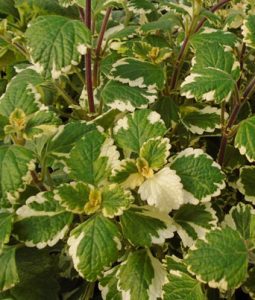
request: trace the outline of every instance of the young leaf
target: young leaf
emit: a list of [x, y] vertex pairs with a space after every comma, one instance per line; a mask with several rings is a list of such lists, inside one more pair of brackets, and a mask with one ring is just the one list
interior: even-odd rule
[[110, 80], [104, 87], [101, 93], [101, 97], [103, 98], [105, 104], [111, 108], [120, 110], [121, 111], [128, 111], [133, 112], [137, 108], [143, 108], [148, 106], [149, 104], [154, 103], [157, 98], [157, 91], [154, 89], [149, 89], [129, 86], [128, 84], [124, 84], [118, 81]]
[[241, 154], [246, 156], [250, 163], [255, 161], [255, 139], [253, 138], [255, 127], [255, 116], [251, 117], [246, 119], [241, 122], [238, 128], [238, 130], [235, 139], [235, 147], [238, 148]]
[[145, 109], [141, 110], [138, 110], [133, 113], [126, 116], [118, 121], [116, 126], [114, 128], [114, 133], [115, 139], [119, 146], [125, 150], [129, 150], [133, 152], [139, 153], [141, 147], [148, 139], [163, 136], [166, 131], [166, 128], [158, 113]]
[[20, 192], [24, 191], [26, 187], [32, 180], [31, 171], [35, 169], [35, 160], [33, 152], [21, 146], [11, 145], [13, 146], [4, 146], [0, 147], [0, 169], [1, 187], [1, 191], [3, 198], [8, 200], [13, 205], [17, 200], [19, 198]]
[[168, 167], [164, 167], [163, 169], [146, 179], [139, 188], [138, 192], [140, 195], [142, 200], [147, 201], [148, 205], [154, 206], [158, 209], [163, 212], [167, 212], [168, 213], [174, 209], [178, 209], [184, 202], [183, 187], [180, 177], [176, 174], [175, 170], [172, 170]]
[[203, 240], [197, 240], [194, 246], [191, 247], [185, 259], [188, 266], [188, 270], [193, 274], [196, 275], [197, 280], [207, 283], [210, 287], [219, 289], [222, 291], [226, 291], [229, 289], [234, 289], [240, 286], [247, 276], [248, 256], [248, 251], [246, 247], [244, 239], [240, 236], [238, 232], [228, 227], [222, 230], [218, 229], [209, 232]]
[[83, 181], [89, 184], [98, 185], [109, 175], [112, 167], [118, 162], [119, 154], [116, 148], [113, 144], [113, 140], [109, 138], [106, 138], [106, 136], [98, 131], [94, 130], [85, 134], [75, 145], [71, 151], [70, 156], [67, 160], [67, 166], [66, 170], [71, 178], [79, 181]]
[[250, 47], [254, 49], [255, 47], [255, 37], [254, 39], [255, 31], [255, 16], [251, 14], [252, 15], [246, 16], [248, 17], [244, 20], [242, 28], [242, 33], [244, 37], [244, 43], [245, 43]]
[[95, 281], [107, 267], [117, 260], [119, 251], [121, 247], [120, 241], [121, 237], [118, 227], [111, 221], [101, 215], [95, 215], [72, 230], [68, 241], [69, 249], [69, 253], [73, 260], [74, 266], [75, 268], [82, 277], [89, 281]]
[[145, 159], [148, 163], [149, 167], [155, 170], [159, 169], [167, 163], [167, 159], [170, 153], [169, 151], [171, 147], [170, 142], [168, 138], [164, 138], [159, 137], [150, 139], [142, 145], [142, 147], [140, 151], [140, 157]]
[[180, 177], [184, 188], [184, 197], [185, 201], [194, 204], [201, 202], [206, 202], [210, 201], [212, 197], [218, 196], [223, 188], [225, 188], [224, 175], [221, 170], [219, 165], [213, 161], [211, 157], [205, 153], [200, 149], [187, 148], [178, 154], [174, 159], [171, 164], [171, 169], [175, 170], [177, 175]]
[[149, 251], [143, 249], [129, 254], [128, 258], [121, 264], [117, 273], [118, 283], [118, 289], [122, 295], [122, 299], [127, 299], [134, 300], [141, 299], [145, 300], [154, 299], [160, 298], [162, 294], [162, 287], [165, 281], [166, 276], [166, 272], [163, 267], [159, 260], [153, 257]]
[[89, 196], [91, 189], [91, 187], [85, 183], [81, 182], [72, 182], [69, 184], [62, 184], [61, 186], [54, 190], [54, 199], [58, 201], [63, 208], [64, 206], [66, 210], [77, 214], [83, 214], [84, 212], [85, 205], [89, 202]]
[[220, 103], [225, 100], [228, 101], [235, 87], [236, 83], [240, 75], [240, 67], [232, 53], [224, 49], [223, 47], [216, 43], [214, 44], [207, 43], [196, 51], [195, 57], [193, 61], [193, 65], [190, 74], [181, 85], [181, 94], [187, 98], [194, 98], [198, 101], [215, 101], [216, 103]]
[[122, 300], [121, 292], [119, 290], [118, 292], [117, 284], [118, 280], [116, 276], [116, 274], [118, 270], [119, 267], [117, 266], [112, 269], [105, 272], [102, 279], [100, 279], [99, 288], [101, 292], [102, 298], [105, 300]]
[[230, 211], [225, 217], [224, 222], [223, 221], [224, 226], [228, 226], [235, 230], [237, 230], [240, 234], [245, 240], [254, 239], [255, 237], [255, 211], [252, 206], [247, 204], [240, 203], [236, 206], [232, 207]]
[[114, 63], [111, 71], [110, 78], [116, 81], [127, 84], [131, 87], [146, 88], [150, 90], [156, 88], [160, 90], [164, 87], [165, 80], [165, 76], [164, 71], [160, 65], [155, 65], [151, 63], [137, 60], [132, 58], [123, 58]]
[[26, 202], [26, 204], [19, 208], [16, 212], [17, 216], [17, 220], [14, 225], [13, 234], [18, 240], [24, 242], [29, 247], [36, 247], [41, 249], [47, 246], [53, 247], [59, 240], [63, 239], [67, 232], [72, 221], [72, 214], [64, 210], [54, 199], [54, 194], [51, 192], [41, 192], [35, 196], [31, 196]]
[[17, 271], [16, 263], [15, 258], [15, 254], [16, 250], [15, 246], [11, 246], [13, 247], [4, 247], [3, 251], [0, 254], [0, 266], [1, 264], [0, 273], [0, 291], [4, 291], [9, 289], [19, 282], [19, 277]]
[[143, 247], [149, 247], [153, 244], [164, 244], [165, 239], [173, 237], [173, 234], [176, 229], [171, 218], [165, 213], [162, 213], [155, 209], [151, 207], [147, 206], [139, 207], [133, 206], [133, 207], [123, 213], [123, 214], [120, 218], [123, 233], [124, 237], [130, 241], [133, 245]]
[[207, 106], [202, 109], [197, 108], [193, 106], [183, 106], [185, 107], [181, 107], [182, 122], [186, 128], [194, 134], [202, 134], [205, 132], [213, 132], [221, 127], [221, 122], [220, 118], [221, 114], [221, 110], [214, 107], [208, 106]]
[[183, 205], [175, 214], [173, 220], [174, 218], [176, 229], [177, 227], [177, 232], [181, 238], [183, 243], [184, 247], [188, 247], [192, 246], [195, 241], [199, 238], [204, 238], [207, 232], [212, 229], [216, 227], [218, 219], [217, 218], [216, 213], [211, 207], [210, 203], [194, 205], [188, 203]]
[[202, 289], [201, 283], [187, 274], [180, 271], [170, 270], [170, 274], [167, 277], [168, 281], [169, 282], [164, 285], [163, 290], [163, 300], [190, 300], [194, 299], [199, 300], [206, 300], [206, 297]]
[[246, 166], [240, 169], [240, 177], [237, 183], [237, 186], [240, 192], [244, 195], [245, 199], [246, 200], [253, 203], [254, 205], [255, 201], [255, 192], [254, 185], [255, 167], [253, 166]]
[[9, 241], [12, 229], [13, 218], [13, 214], [8, 212], [0, 212], [0, 253], [1, 253], [4, 246], [4, 244], [8, 243]]
[[27, 116], [39, 110], [45, 110], [46, 108], [40, 101], [41, 95], [37, 91], [35, 87], [43, 83], [43, 78], [32, 69], [26, 69], [19, 73], [14, 77], [12, 79], [8, 85], [5, 94], [2, 95], [0, 105], [0, 113], [5, 116], [9, 118], [9, 117], [14, 110], [20, 108]]
[[80, 56], [85, 54], [87, 47], [90, 47], [91, 43], [91, 35], [89, 30], [79, 21], [60, 16], [40, 16], [35, 20], [27, 30], [25, 35], [32, 59], [35, 66], [39, 73], [42, 73], [47, 79], [51, 78], [55, 79], [59, 78], [61, 74], [65, 74], [71, 71], [72, 65], [77, 65], [80, 60]]
[[134, 200], [132, 195], [129, 191], [125, 190], [116, 184], [112, 184], [105, 187], [102, 192], [102, 212], [105, 217], [112, 218], [115, 216], [119, 216], [123, 214], [123, 211], [127, 210], [130, 206], [131, 204]]

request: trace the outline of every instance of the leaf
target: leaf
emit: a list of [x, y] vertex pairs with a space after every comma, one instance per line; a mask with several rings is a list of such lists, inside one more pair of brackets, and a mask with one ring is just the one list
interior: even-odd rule
[[114, 80], [122, 83], [127, 84], [131, 87], [146, 88], [150, 90], [159, 89], [159, 90], [163, 89], [165, 81], [165, 76], [164, 71], [160, 65], [155, 65], [151, 63], [142, 61], [132, 58], [123, 58], [114, 63], [112, 67], [113, 67], [111, 71], [110, 78]]
[[116, 276], [116, 274], [118, 270], [118, 266], [111, 269], [104, 273], [103, 277], [100, 279], [99, 288], [101, 292], [102, 298], [105, 300], [122, 300], [121, 294], [118, 290], [117, 285], [118, 280]]
[[166, 275], [166, 272], [161, 264], [159, 260], [153, 257], [148, 250], [143, 249], [135, 252], [131, 252], [126, 260], [121, 264], [117, 273], [118, 283], [118, 289], [122, 295], [122, 299], [128, 299], [132, 300], [143, 299], [143, 300], [156, 299], [162, 295], [162, 287], [164, 283]]
[[111, 168], [118, 162], [119, 154], [117, 151], [112, 139], [108, 138], [103, 134], [95, 130], [90, 132], [86, 133], [75, 145], [71, 151], [70, 156], [67, 160], [67, 166], [66, 170], [71, 178], [79, 181], [83, 181], [89, 184], [98, 185], [110, 175]]
[[184, 198], [186, 202], [193, 204], [197, 204], [200, 202], [207, 202], [211, 200], [211, 198], [220, 195], [221, 190], [225, 188], [224, 175], [221, 170], [219, 165], [213, 161], [211, 157], [205, 153], [200, 149], [187, 148], [178, 154], [171, 163], [170, 168], [176, 171], [176, 173], [181, 179], [184, 189]]
[[167, 255], [164, 261], [168, 272], [174, 271], [178, 271], [182, 273], [187, 273], [185, 274], [189, 275], [191, 274], [187, 271], [187, 267], [184, 260], [179, 258], [174, 255], [170, 256]]
[[4, 247], [3, 251], [0, 254], [0, 263], [1, 267], [0, 270], [0, 291], [4, 291], [9, 289], [19, 282], [19, 278], [16, 265], [15, 258], [16, 247], [12, 246], [14, 247]]
[[176, 229], [171, 218], [165, 213], [160, 212], [153, 208], [148, 206], [144, 206], [140, 207], [134, 206], [128, 210], [123, 213], [120, 218], [121, 225], [124, 237], [129, 240], [129, 242], [135, 246], [146, 247], [150, 247], [154, 244], [164, 244], [165, 239], [172, 238], [175, 230]]
[[47, 300], [59, 300], [59, 285], [57, 280], [58, 276], [56, 272], [52, 255], [49, 250], [38, 250], [33, 248], [29, 248], [25, 247], [17, 250], [16, 255], [16, 263], [20, 281], [15, 287], [9, 290], [5, 298], [11, 299], [28, 300], [44, 300], [47, 294]]
[[41, 96], [38, 92], [36, 87], [44, 82], [41, 76], [31, 69], [27, 69], [17, 74], [8, 84], [5, 94], [1, 95], [0, 108], [0, 113], [5, 116], [9, 118], [10, 114], [16, 109], [19, 108], [23, 110], [26, 115], [29, 115], [39, 110], [45, 110], [46, 108], [40, 101]]
[[163, 288], [163, 300], [194, 300], [192, 299], [201, 300], [206, 300], [206, 296], [203, 292], [200, 282], [188, 275], [188, 274], [173, 270], [174, 271], [170, 271], [170, 273], [168, 276], [168, 283], [165, 284]]
[[129, 208], [134, 199], [132, 195], [129, 191], [125, 190], [116, 184], [112, 184], [105, 187], [102, 192], [102, 212], [105, 217], [112, 218], [115, 216], [119, 216], [123, 214], [123, 212]]
[[213, 132], [221, 127], [221, 110], [214, 107], [208, 106], [205, 107], [201, 109], [197, 108], [193, 106], [183, 106], [185, 107], [181, 107], [182, 121], [182, 122], [187, 129], [194, 134], [202, 134], [205, 132]]
[[223, 46], [235, 47], [234, 46], [237, 41], [237, 38], [233, 33], [226, 31], [214, 29], [215, 28], [204, 27], [201, 31], [195, 34], [191, 37], [191, 43], [194, 48], [197, 49], [200, 47], [202, 47], [207, 43], [213, 44], [217, 43]]
[[187, 98], [194, 98], [198, 101], [214, 101], [218, 103], [229, 100], [232, 93], [235, 88], [236, 82], [240, 75], [239, 63], [235, 59], [232, 53], [224, 49], [223, 47], [216, 43], [214, 45], [206, 43], [196, 51], [195, 57], [192, 62], [193, 62], [191, 73], [181, 85], [181, 95]]
[[242, 32], [244, 38], [243, 41], [245, 43], [250, 47], [254, 49], [255, 47], [255, 37], [254, 39], [255, 31], [255, 16], [253, 15], [248, 15], [246, 19], [243, 21]]
[[154, 110], [159, 113], [167, 128], [171, 128], [175, 127], [176, 124], [178, 124], [180, 118], [180, 114], [179, 107], [175, 102], [174, 100], [169, 98], [170, 97], [163, 97], [165, 98], [161, 99], [154, 104], [153, 107]]
[[159, 169], [167, 163], [167, 159], [170, 153], [169, 151], [171, 147], [170, 142], [168, 138], [164, 138], [159, 137], [150, 139], [142, 145], [142, 147], [140, 151], [140, 157], [145, 159], [148, 163], [149, 167], [155, 170]]
[[10, 15], [14, 16], [14, 17], [18, 18], [19, 14], [17, 10], [14, 5], [15, 5], [14, 0], [7, 0], [9, 1], [4, 0], [0, 0], [0, 12], [7, 15], [7, 16]]
[[9, 242], [9, 241], [12, 230], [13, 216], [13, 214], [8, 212], [0, 212], [0, 255], [5, 244]]
[[111, 221], [101, 215], [94, 215], [71, 231], [68, 241], [69, 249], [69, 253], [73, 260], [74, 266], [80, 275], [88, 281], [95, 281], [107, 267], [117, 260], [118, 256], [118, 252], [121, 248], [121, 244], [120, 242], [121, 236], [117, 226]]
[[72, 65], [76, 65], [79, 63], [81, 54], [85, 55], [87, 47], [90, 47], [91, 41], [90, 42], [91, 36], [89, 31], [82, 22], [64, 17], [54, 15], [56, 16], [41, 16], [36, 19], [27, 30], [25, 35], [27, 40], [27, 44], [29, 48], [30, 54], [34, 64], [39, 72], [43, 74], [47, 79], [51, 78], [56, 79], [60, 77], [60, 75], [70, 72]]
[[149, 139], [158, 137], [163, 136], [166, 131], [166, 128], [163, 121], [160, 119], [160, 115], [156, 112], [145, 109], [141, 110], [138, 110], [131, 114], [126, 115], [125, 117], [119, 120], [114, 128], [114, 136], [117, 143], [122, 149], [129, 150], [133, 152], [139, 153], [140, 149], [144, 143]]
[[124, 84], [118, 81], [110, 80], [104, 87], [101, 93], [101, 97], [102, 97], [106, 105], [113, 109], [117, 109], [121, 111], [133, 111], [137, 108], [143, 108], [154, 102], [157, 98], [157, 91], [154, 89], [149, 89], [129, 86], [128, 84]]
[[25, 190], [26, 186], [32, 181], [31, 171], [35, 169], [35, 160], [33, 152], [21, 146], [14, 145], [10, 146], [4, 146], [0, 147], [0, 168], [1, 188], [2, 196], [4, 200], [8, 200], [13, 205], [19, 198], [20, 193]]
[[54, 199], [58, 201], [59, 201], [60, 205], [66, 209], [67, 211], [72, 212], [77, 214], [81, 214], [84, 213], [84, 208], [86, 203], [89, 202], [89, 196], [91, 188], [90, 186], [85, 183], [81, 182], [70, 182], [72, 183], [62, 184], [61, 186], [54, 190]]
[[193, 245], [195, 241], [199, 238], [204, 238], [207, 232], [216, 227], [218, 219], [217, 218], [216, 213], [211, 207], [210, 203], [194, 205], [189, 203], [183, 205], [175, 214], [173, 218], [174, 219], [176, 228], [177, 228], [177, 232], [181, 238], [183, 243], [184, 247], [189, 247]]
[[138, 190], [142, 200], [147, 201], [148, 205], [154, 206], [161, 211], [168, 213], [173, 210], [178, 208], [184, 203], [183, 190], [183, 186], [179, 177], [174, 170], [172, 170], [168, 167], [164, 167], [163, 169], [149, 177], [142, 183]]
[[248, 273], [249, 275], [247, 279], [243, 285], [242, 286], [242, 290], [243, 288], [244, 292], [248, 293], [251, 299], [254, 299], [255, 297], [255, 269], [254, 267], [250, 269]]
[[240, 286], [247, 276], [248, 258], [248, 251], [244, 241], [241, 237], [238, 232], [228, 227], [222, 230], [218, 229], [209, 232], [203, 240], [197, 240], [194, 246], [191, 247], [184, 261], [188, 264], [188, 269], [192, 274], [196, 275], [197, 280], [207, 283], [210, 287], [219, 289], [222, 291], [226, 291], [229, 289], [234, 289]]
[[146, 0], [129, 0], [127, 3], [127, 8], [135, 14], [148, 14], [152, 12], [155, 8], [153, 4], [150, 1]]
[[254, 181], [254, 179], [253, 181], [255, 174], [255, 167], [253, 166], [244, 166], [244, 167], [240, 169], [240, 177], [237, 183], [238, 190], [244, 195], [246, 201], [252, 202], [254, 205], [255, 201]]
[[235, 230], [239, 232], [242, 237], [246, 240], [253, 239], [255, 238], [255, 211], [252, 206], [247, 204], [239, 203], [237, 206], [233, 206], [229, 212], [225, 217], [224, 222], [223, 221], [224, 226], [228, 226]]
[[95, 125], [91, 124], [87, 124], [83, 122], [79, 121], [75, 122], [71, 122], [64, 125], [59, 126], [58, 130], [51, 140], [50, 141], [47, 150], [49, 155], [58, 158], [64, 158], [69, 156], [69, 153], [76, 142], [77, 142], [88, 132], [95, 129]]
[[250, 163], [255, 161], [255, 141], [253, 137], [254, 136], [255, 124], [255, 116], [251, 117], [246, 119], [242, 121], [239, 125], [237, 133], [235, 139], [235, 147], [239, 149], [241, 155], [245, 155]]
[[225, 154], [224, 161], [223, 165], [224, 169], [230, 170], [232, 171], [236, 169], [240, 169], [240, 167], [244, 166], [247, 162], [246, 157], [241, 155], [238, 149], [237, 149], [233, 146], [229, 144], [228, 144], [226, 148], [226, 152]]
[[17, 220], [14, 225], [13, 235], [20, 241], [24, 242], [27, 247], [36, 247], [41, 249], [47, 246], [53, 247], [59, 240], [63, 239], [67, 232], [72, 221], [72, 214], [64, 210], [54, 199], [54, 194], [51, 192], [42, 192], [27, 199], [26, 204], [19, 208], [16, 212], [17, 216]]

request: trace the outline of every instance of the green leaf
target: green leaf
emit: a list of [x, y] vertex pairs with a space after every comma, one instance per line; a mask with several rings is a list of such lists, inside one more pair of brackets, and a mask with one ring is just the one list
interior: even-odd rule
[[118, 252], [121, 248], [121, 244], [120, 242], [121, 236], [118, 227], [111, 221], [101, 215], [95, 215], [71, 231], [68, 241], [69, 249], [69, 253], [73, 260], [74, 266], [75, 268], [82, 277], [89, 281], [95, 281], [105, 269], [118, 259]]
[[121, 224], [124, 237], [129, 240], [132, 245], [143, 247], [149, 247], [153, 244], [164, 244], [165, 239], [172, 238], [173, 234], [176, 229], [171, 218], [165, 213], [160, 212], [154, 208], [147, 206], [140, 207], [134, 206], [128, 210], [124, 212], [120, 219]]
[[180, 114], [179, 107], [175, 102], [174, 99], [170, 99], [169, 97], [163, 97], [165, 98], [161, 99], [154, 104], [153, 109], [161, 115], [161, 117], [165, 124], [167, 128], [172, 128], [176, 126], [176, 124], [178, 124], [180, 118]]
[[125, 150], [129, 150], [133, 152], [139, 153], [140, 149], [144, 143], [149, 139], [158, 137], [163, 136], [166, 131], [166, 128], [158, 113], [146, 109], [142, 109], [130, 114], [119, 120], [114, 128], [114, 133], [115, 139], [119, 146]]
[[181, 179], [184, 189], [184, 197], [186, 201], [192, 204], [196, 204], [200, 202], [207, 202], [211, 200], [211, 198], [220, 195], [221, 190], [225, 188], [224, 175], [221, 170], [219, 165], [208, 155], [200, 149], [187, 148], [178, 154], [174, 159], [170, 165], [171, 169], [175, 170], [177, 174]]
[[9, 241], [12, 229], [13, 218], [13, 214], [8, 212], [0, 212], [0, 253], [1, 253], [4, 246], [4, 244], [8, 243]]
[[235, 147], [238, 148], [241, 154], [246, 156], [249, 162], [254, 162], [255, 160], [255, 139], [253, 138], [254, 134], [255, 126], [255, 116], [246, 119], [242, 121], [239, 125], [237, 133], [235, 139]]
[[15, 258], [16, 247], [5, 247], [1, 253], [0, 254], [0, 266], [1, 264], [0, 273], [0, 291], [4, 291], [9, 289], [19, 282], [19, 276], [18, 276]]
[[45, 300], [45, 295], [47, 295], [47, 300], [59, 300], [59, 285], [57, 280], [58, 276], [56, 273], [56, 267], [52, 255], [49, 250], [38, 250], [34, 248], [29, 248], [25, 247], [16, 250], [16, 263], [20, 281], [14, 288], [8, 290], [8, 293], [4, 299], [9, 298], [7, 299], [32, 300]]
[[165, 281], [166, 273], [162, 265], [158, 259], [154, 258], [148, 250], [143, 249], [129, 254], [128, 258], [121, 264], [119, 269], [117, 273], [118, 283], [118, 289], [122, 295], [122, 299], [126, 299], [135, 300], [139, 299], [143, 300], [156, 299], [161, 297], [162, 293], [162, 287]]
[[70, 156], [67, 160], [67, 166], [66, 171], [69, 175], [73, 179], [95, 185], [99, 185], [105, 179], [109, 176], [112, 168], [118, 161], [119, 155], [115, 145], [113, 145], [113, 140], [109, 138], [106, 138], [106, 136], [98, 131], [94, 130], [85, 134], [75, 145], [71, 151]]
[[7, 0], [9, 1], [4, 0], [0, 0], [0, 12], [7, 15], [7, 16], [10, 15], [14, 16], [14, 17], [18, 18], [19, 14], [16, 8], [15, 9], [15, 5], [14, 0]]
[[194, 48], [197, 49], [200, 47], [203, 47], [205, 43], [208, 44], [213, 44], [217, 43], [223, 46], [227, 46], [234, 47], [234, 46], [237, 41], [237, 36], [236, 36], [232, 33], [227, 31], [219, 30], [212, 28], [207, 27], [202, 29], [199, 33], [194, 34], [191, 38], [191, 43]]
[[213, 132], [221, 127], [221, 110], [214, 107], [208, 106], [205, 107], [201, 109], [198, 108], [193, 106], [182, 106], [181, 109], [182, 119], [181, 117], [182, 122], [187, 129], [194, 134], [202, 134], [205, 132]]
[[224, 169], [230, 170], [232, 171], [236, 169], [240, 169], [240, 167], [244, 166], [247, 162], [246, 157], [241, 155], [238, 149], [237, 149], [233, 146], [229, 144], [228, 144], [226, 148], [226, 152], [225, 154], [224, 161], [223, 165]]
[[187, 267], [184, 260], [179, 258], [174, 255], [170, 256], [167, 255], [165, 258], [165, 261], [164, 261], [167, 268], [168, 272], [174, 271], [178, 271], [182, 273], [187, 273], [185, 274], [190, 275], [188, 271], [187, 272]]
[[44, 75], [47, 79], [51, 78], [56, 79], [60, 77], [60, 75], [70, 72], [72, 65], [76, 65], [79, 63], [81, 54], [85, 55], [87, 47], [90, 47], [90, 42], [91, 36], [89, 31], [82, 22], [64, 17], [60, 16], [40, 16], [35, 20], [27, 30], [25, 35], [27, 39], [27, 42], [33, 62], [37, 70]]
[[168, 283], [164, 285], [163, 290], [163, 300], [195, 300], [193, 299], [200, 300], [205, 300], [207, 299], [202, 289], [201, 283], [187, 274], [182, 272], [173, 270], [174, 271], [170, 271], [170, 273], [167, 277], [168, 281]]
[[63, 158], [68, 157], [71, 150], [75, 143], [79, 141], [86, 133], [97, 128], [92, 124], [87, 124], [83, 122], [79, 121], [76, 122], [71, 122], [64, 125], [59, 126], [58, 130], [51, 140], [50, 141], [47, 150], [49, 155], [58, 158]]
[[165, 76], [164, 71], [160, 65], [155, 65], [151, 63], [142, 61], [132, 58], [123, 58], [114, 63], [111, 71], [110, 78], [114, 80], [122, 83], [127, 84], [131, 87], [135, 87], [146, 88], [151, 90], [156, 88], [160, 90], [163, 89], [165, 81]]
[[243, 288], [244, 292], [248, 293], [251, 299], [255, 299], [255, 269], [254, 267], [250, 269], [248, 273], [249, 275], [247, 279], [243, 285], [242, 286], [242, 290]]
[[244, 167], [240, 169], [240, 177], [237, 183], [238, 190], [244, 195], [246, 201], [252, 202], [254, 205], [255, 201], [255, 194], [254, 185], [255, 167], [253, 166], [244, 166]]
[[206, 43], [196, 51], [195, 57], [193, 60], [193, 65], [190, 74], [181, 85], [181, 95], [187, 98], [194, 98], [198, 101], [214, 101], [218, 103], [229, 100], [231, 95], [235, 88], [236, 82], [240, 75], [240, 69], [239, 64], [232, 53], [224, 49], [223, 47], [216, 43], [214, 45]]
[[72, 214], [64, 210], [54, 199], [54, 194], [51, 192], [42, 192], [27, 199], [26, 204], [19, 208], [16, 212], [17, 216], [17, 220], [14, 225], [13, 234], [18, 240], [25, 243], [29, 247], [36, 247], [41, 249], [47, 246], [53, 247], [59, 240], [63, 239], [67, 232], [72, 221]]
[[46, 108], [40, 101], [41, 96], [38, 92], [36, 87], [44, 82], [41, 76], [31, 69], [26, 69], [15, 76], [10, 82], [7, 87], [6, 93], [2, 95], [0, 105], [0, 113], [5, 116], [9, 118], [10, 114], [16, 109], [19, 108], [23, 110], [26, 115], [31, 114], [39, 110], [45, 110]]
[[117, 109], [121, 111], [133, 111], [137, 108], [143, 108], [154, 102], [157, 98], [157, 91], [154, 89], [149, 89], [129, 86], [128, 84], [124, 84], [118, 81], [110, 80], [104, 87], [101, 93], [101, 95], [106, 105], [113, 109]]
[[218, 229], [209, 232], [203, 240], [198, 240], [190, 249], [185, 259], [188, 266], [188, 270], [193, 274], [196, 275], [197, 280], [207, 283], [210, 287], [219, 289], [222, 291], [226, 291], [229, 289], [234, 289], [240, 286], [247, 276], [248, 258], [248, 251], [246, 247], [245, 242], [241, 237], [238, 232], [228, 227], [222, 230]]
[[66, 209], [67, 211], [72, 212], [77, 214], [81, 214], [84, 213], [84, 208], [87, 202], [89, 202], [89, 196], [91, 188], [90, 186], [85, 183], [81, 182], [72, 182], [69, 184], [62, 184], [61, 186], [54, 190], [54, 199], [58, 201], [59, 201], [60, 205]]
[[105, 187], [102, 192], [102, 212], [105, 217], [112, 218], [115, 216], [119, 216], [123, 214], [123, 212], [129, 208], [131, 204], [134, 200], [132, 195], [129, 191], [125, 190], [118, 185], [117, 184], [113, 184]]
[[33, 152], [21, 146], [11, 145], [13, 146], [4, 146], [0, 147], [0, 168], [1, 188], [2, 196], [4, 200], [8, 200], [12, 204], [14, 204], [20, 196], [20, 192], [24, 191], [26, 187], [32, 180], [31, 171], [35, 169], [35, 160]]
[[144, 158], [148, 163], [150, 168], [157, 170], [159, 169], [167, 163], [167, 159], [170, 153], [169, 151], [171, 147], [170, 142], [168, 138], [164, 138], [159, 137], [150, 139], [142, 145], [142, 147], [140, 151], [140, 157]]
[[104, 274], [101, 280], [100, 278], [99, 288], [101, 292], [102, 298], [105, 300], [122, 300], [122, 297], [120, 291], [118, 291], [117, 284], [118, 280], [116, 276], [116, 274], [118, 270], [118, 266], [104, 273]]
[[218, 219], [217, 218], [216, 213], [211, 207], [210, 203], [194, 205], [189, 203], [184, 205], [175, 213], [174, 218], [176, 229], [177, 227], [177, 232], [181, 238], [183, 243], [184, 247], [189, 247], [193, 245], [195, 241], [199, 238], [204, 238], [204, 237], [208, 231], [216, 227]]
[[251, 14], [252, 15], [246, 16], [248, 17], [244, 20], [242, 28], [242, 33], [244, 38], [243, 41], [245, 43], [250, 47], [254, 49], [255, 47], [255, 16]]
[[236, 206], [232, 207], [230, 211], [225, 217], [224, 222], [224, 226], [228, 226], [235, 230], [237, 230], [240, 234], [245, 240], [254, 239], [255, 237], [255, 211], [252, 206], [247, 204], [240, 203]]

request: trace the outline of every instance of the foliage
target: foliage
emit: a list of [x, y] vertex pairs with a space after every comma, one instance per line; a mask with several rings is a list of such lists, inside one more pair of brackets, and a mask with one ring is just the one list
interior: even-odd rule
[[255, 76], [254, 60], [255, 54], [255, 3], [250, 0], [221, 1], [113, 0], [102, 1], [60, 0], [0, 0], [0, 215], [0, 299], [35, 300], [121, 299], [142, 300], [198, 300], [237, 299], [245, 295], [255, 300], [254, 266], [255, 262], [255, 108], [254, 104]]

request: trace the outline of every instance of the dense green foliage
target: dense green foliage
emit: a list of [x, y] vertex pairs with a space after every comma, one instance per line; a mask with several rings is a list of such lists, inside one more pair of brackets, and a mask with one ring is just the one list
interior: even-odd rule
[[0, 180], [0, 299], [29, 300], [81, 300], [86, 299], [123, 300], [186, 300], [255, 299], [255, 163], [255, 110], [253, 93], [255, 89], [255, 0], [212, 1], [130, 0], [0, 0]]

